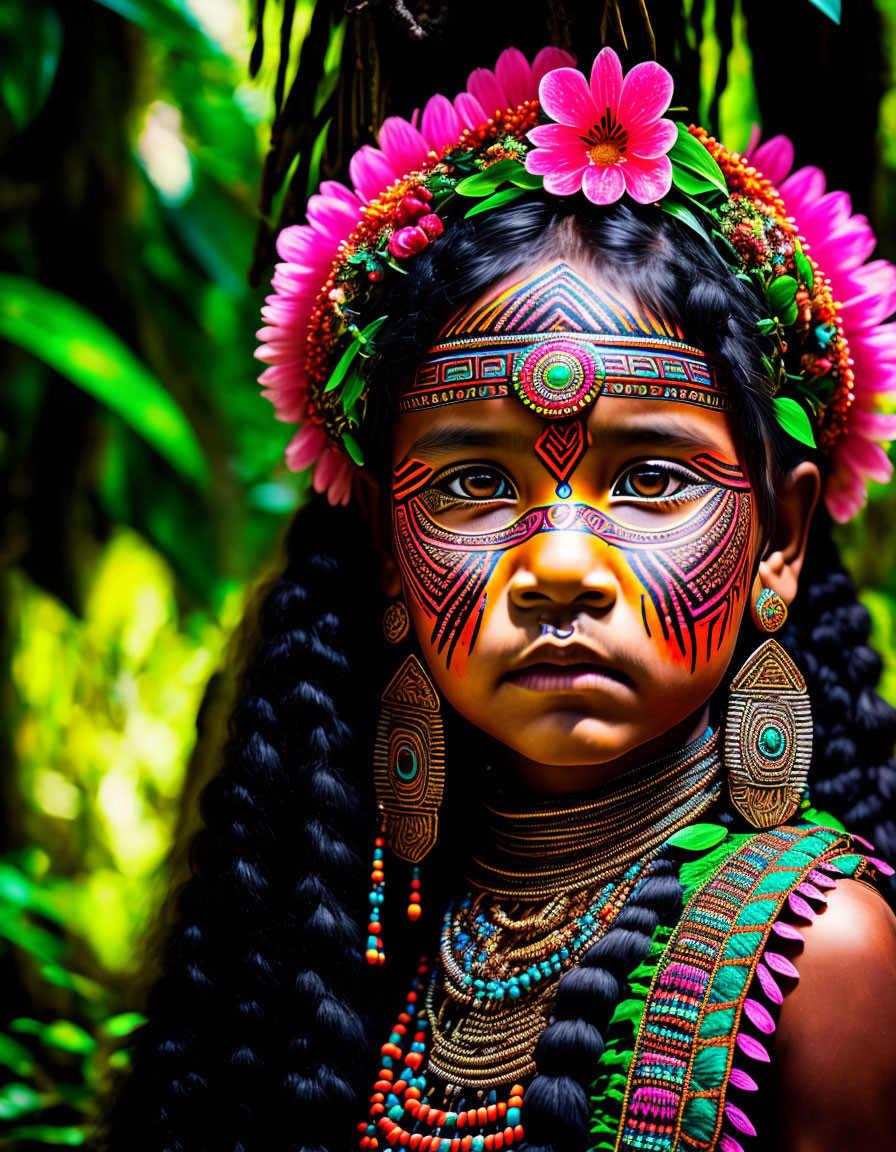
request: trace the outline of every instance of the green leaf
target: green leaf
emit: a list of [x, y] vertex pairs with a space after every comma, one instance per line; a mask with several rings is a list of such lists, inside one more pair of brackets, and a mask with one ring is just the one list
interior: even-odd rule
[[382, 316], [373, 321], [356, 335], [339, 360], [324, 390], [328, 392], [338, 387], [346, 375], [354, 360], [363, 347], [379, 329], [388, 317]]
[[364, 460], [363, 454], [355, 438], [350, 433], [346, 432], [342, 434], [342, 441], [351, 459], [359, 466], [363, 466]]
[[675, 186], [688, 196], [698, 196], [710, 193], [715, 197], [719, 196], [719, 191], [715, 184], [679, 165], [673, 165], [672, 178]]
[[197, 438], [187, 418], [161, 382], [102, 321], [65, 296], [23, 278], [0, 275], [0, 337], [22, 347], [117, 414], [172, 465], [185, 478], [200, 486], [208, 480], [208, 466]]
[[479, 203], [465, 213], [465, 219], [512, 202], [524, 196], [527, 190], [519, 187], [512, 187], [495, 193]]
[[727, 837], [727, 830], [721, 825], [710, 823], [698, 823], [689, 826], [672, 835], [668, 841], [669, 846], [692, 851], [701, 851], [715, 846]]
[[784, 275], [773, 279], [767, 291], [767, 297], [771, 310], [780, 317], [782, 312], [795, 302], [796, 294], [799, 286], [797, 280], [790, 276]]
[[0, 1088], [0, 1120], [10, 1120], [37, 1110], [42, 1106], [43, 1102], [42, 1096], [27, 1084], [16, 1082], [11, 1082]]
[[678, 137], [668, 154], [674, 168], [680, 166], [704, 178], [720, 192], [727, 197], [728, 191], [721, 169], [705, 147], [691, 134], [683, 123], [676, 122]]
[[660, 202], [662, 210], [684, 223], [698, 234], [706, 243], [711, 244], [710, 239], [705, 229], [691, 210], [684, 205], [677, 201], [667, 198]]
[[846, 828], [835, 816], [824, 810], [820, 810], [812, 806], [808, 806], [799, 813], [801, 818], [824, 827], [828, 827], [840, 831], [845, 832]]
[[146, 1022], [146, 1017], [136, 1012], [126, 1012], [112, 1017], [103, 1024], [103, 1031], [108, 1035], [114, 1037], [125, 1037]]
[[82, 1129], [72, 1126], [64, 1126], [56, 1127], [49, 1124], [21, 1126], [3, 1134], [8, 1139], [37, 1141], [46, 1144], [68, 1146], [80, 1146], [86, 1141], [86, 1134]]
[[807, 413], [799, 403], [791, 398], [785, 397], [776, 397], [773, 401], [775, 408], [776, 419], [785, 432], [799, 442], [813, 448], [816, 446], [813, 431]]
[[814, 287], [814, 271], [810, 261], [801, 249], [797, 247], [794, 253], [794, 258], [801, 282], [811, 294]]
[[520, 171], [515, 175], [508, 178], [508, 182], [516, 186], [532, 190], [543, 188], [543, 176], [538, 174], [529, 173], [526, 169], [518, 165]]
[[493, 192], [503, 183], [525, 171], [520, 162], [514, 159], [506, 158], [460, 181], [455, 187], [455, 191], [458, 195], [477, 198], [487, 196]]
[[834, 23], [839, 25], [841, 21], [841, 0], [810, 0], [811, 3]]
[[82, 1028], [69, 1020], [58, 1020], [46, 1025], [42, 1030], [40, 1036], [42, 1042], [50, 1046], [69, 1052], [80, 1054], [92, 1053], [96, 1047], [96, 1041]]
[[28, 1049], [11, 1037], [0, 1033], [0, 1065], [11, 1070], [17, 1076], [23, 1077], [30, 1075], [34, 1067], [34, 1058]]
[[30, 123], [46, 101], [55, 77], [62, 49], [62, 30], [58, 14], [43, 3], [21, 4], [6, 5], [0, 12], [0, 43], [6, 46], [0, 61], [0, 95], [16, 130], [20, 131]]
[[757, 325], [760, 332], [764, 334], [768, 334], [775, 330], [777, 323], [775, 319], [767, 318], [759, 321]]

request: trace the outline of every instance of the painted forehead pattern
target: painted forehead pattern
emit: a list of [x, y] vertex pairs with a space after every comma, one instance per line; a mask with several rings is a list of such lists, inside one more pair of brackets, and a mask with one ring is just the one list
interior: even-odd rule
[[584, 413], [600, 395], [672, 400], [727, 411], [731, 407], [716, 368], [700, 350], [684, 342], [679, 332], [643, 309], [631, 310], [607, 292], [596, 292], [565, 263], [511, 286], [493, 300], [459, 315], [446, 327], [399, 400], [398, 411], [409, 412], [472, 400], [500, 398], [512, 394], [547, 420], [568, 420]]

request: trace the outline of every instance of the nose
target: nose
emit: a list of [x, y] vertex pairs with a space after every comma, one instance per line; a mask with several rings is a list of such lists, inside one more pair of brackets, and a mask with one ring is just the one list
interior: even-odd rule
[[619, 586], [608, 562], [609, 545], [590, 533], [570, 530], [538, 532], [521, 550], [516, 570], [510, 582], [509, 597], [514, 606], [521, 609], [564, 609], [575, 608], [607, 609], [616, 601]]

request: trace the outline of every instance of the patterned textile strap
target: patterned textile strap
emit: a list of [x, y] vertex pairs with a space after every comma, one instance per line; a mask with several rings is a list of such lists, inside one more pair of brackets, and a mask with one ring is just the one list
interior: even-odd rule
[[[616, 1143], [617, 1152], [708, 1152], [717, 1147], [741, 1147], [733, 1137], [721, 1134], [724, 1119], [741, 1133], [753, 1134], [752, 1124], [740, 1109], [725, 1100], [729, 1081], [751, 1079], [738, 1071], [732, 1078], [732, 1062], [740, 1054], [768, 1060], [762, 1044], [740, 1028], [743, 1021], [754, 1022], [761, 1033], [770, 1033], [776, 1026], [764, 1006], [747, 997], [773, 925], [782, 936], [800, 936], [787, 922], [777, 922], [787, 903], [789, 912], [809, 920], [816, 914], [804, 897], [825, 900], [820, 887], [829, 871], [856, 877], [875, 870], [864, 857], [856, 854], [849, 836], [822, 826], [783, 826], [757, 834], [730, 855], [688, 903], [657, 965], [635, 1042]], [[767, 964], [758, 973], [764, 989], [769, 977]]]

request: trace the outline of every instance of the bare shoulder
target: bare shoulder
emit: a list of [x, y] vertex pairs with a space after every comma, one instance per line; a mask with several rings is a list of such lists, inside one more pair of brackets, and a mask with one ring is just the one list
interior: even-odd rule
[[848, 1147], [854, 1152], [895, 1148], [891, 1105], [896, 1093], [896, 917], [881, 896], [863, 883], [844, 879], [829, 894], [827, 909], [803, 931], [804, 946], [792, 956], [801, 977], [784, 997], [775, 1047], [783, 1147], [789, 1152], [820, 1152]]

